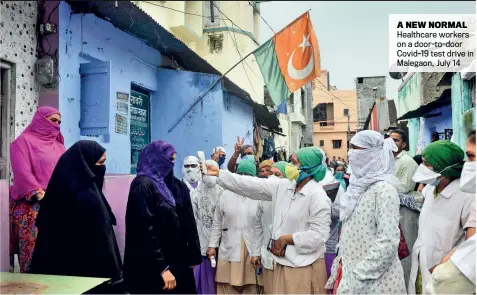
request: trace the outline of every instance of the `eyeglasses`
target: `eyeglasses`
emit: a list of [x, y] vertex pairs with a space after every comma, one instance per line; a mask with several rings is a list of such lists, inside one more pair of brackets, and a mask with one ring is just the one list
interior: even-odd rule
[[185, 163], [184, 168], [196, 168], [199, 166], [196, 164], [186, 164]]
[[61, 124], [61, 120], [60, 119], [52, 118], [48, 120], [52, 121], [50, 122], [57, 123], [59, 126]]

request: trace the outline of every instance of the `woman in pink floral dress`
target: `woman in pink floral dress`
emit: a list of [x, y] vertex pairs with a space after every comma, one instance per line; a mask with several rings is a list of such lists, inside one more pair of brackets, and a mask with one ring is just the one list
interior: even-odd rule
[[13, 174], [13, 184], [10, 189], [10, 252], [11, 266], [14, 266], [14, 255], [18, 254], [20, 272], [28, 272], [37, 234], [35, 223], [41, 200], [45, 193], [50, 177], [61, 155], [65, 152], [64, 139], [60, 131], [61, 115], [57, 109], [50, 107], [40, 107], [35, 114], [31, 123], [11, 145], [10, 150], [10, 157]]

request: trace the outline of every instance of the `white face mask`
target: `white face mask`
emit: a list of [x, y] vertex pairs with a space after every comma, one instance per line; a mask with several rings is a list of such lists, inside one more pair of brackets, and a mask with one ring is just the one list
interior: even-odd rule
[[422, 164], [418, 167], [418, 168], [413, 176], [412, 180], [417, 183], [427, 184], [437, 186], [440, 180], [438, 178], [442, 175], [440, 174], [435, 172], [430, 169]]
[[[192, 184], [196, 183], [200, 180], [201, 176], [200, 166], [199, 161], [196, 157], [192, 156], [189, 156], [184, 159], [184, 162], [182, 168], [182, 172], [184, 176], [184, 180]], [[192, 166], [190, 165], [194, 166], [196, 167], [190, 167]], [[187, 166], [189, 167], [184, 167]]]
[[476, 191], [476, 162], [474, 161], [472, 162], [465, 162], [463, 168], [460, 180], [460, 189], [464, 192], [471, 193], [475, 193]]

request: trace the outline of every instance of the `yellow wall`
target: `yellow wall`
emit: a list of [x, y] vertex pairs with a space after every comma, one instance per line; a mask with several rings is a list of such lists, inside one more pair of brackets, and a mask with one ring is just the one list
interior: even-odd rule
[[[328, 72], [323, 70], [320, 77], [313, 82], [313, 107], [320, 103], [333, 103], [334, 109], [333, 113], [334, 117], [329, 123], [334, 123], [334, 126], [320, 126], [319, 122], [314, 122], [314, 138], [313, 136], [314, 145], [322, 148], [330, 159], [334, 156], [347, 159], [347, 143], [348, 121], [347, 116], [344, 116], [344, 109], [349, 109], [351, 136], [357, 131], [357, 104], [356, 99], [357, 95], [355, 90], [327, 90], [327, 78]], [[332, 140], [342, 140], [342, 145], [340, 149], [333, 149]], [[320, 140], [324, 140], [324, 146], [320, 146]], [[337, 88], [329, 87], [333, 89]]]
[[[160, 6], [165, 6], [177, 10], [200, 15], [209, 15], [208, 5], [210, 1], [156, 1], [152, 4], [141, 1], [132, 1], [151, 16], [162, 26], [173, 34], [218, 70], [223, 73], [237, 63], [241, 58], [236, 48], [238, 49], [242, 57], [256, 49], [258, 45], [248, 36], [242, 33], [227, 31], [203, 32], [204, 29], [210, 29], [217, 30], [217, 28], [232, 27], [240, 31], [237, 26], [253, 35], [255, 40], [259, 40], [258, 33], [260, 29], [260, 17], [250, 5], [248, 1], [215, 1], [222, 13], [218, 13], [221, 20], [214, 26], [207, 26], [207, 18], [177, 12]], [[253, 55], [244, 61], [244, 65], [239, 65], [226, 76], [240, 87], [249, 93], [254, 101], [263, 104], [264, 98], [264, 83], [259, 69]], [[209, 35], [219, 35], [223, 34], [223, 46], [221, 52], [211, 52], [209, 45]], [[235, 25], [230, 22], [227, 17], [233, 21]], [[233, 44], [235, 39], [237, 46]]]

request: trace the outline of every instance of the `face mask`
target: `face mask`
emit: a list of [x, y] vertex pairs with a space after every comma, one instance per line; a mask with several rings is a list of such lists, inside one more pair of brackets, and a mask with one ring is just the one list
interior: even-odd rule
[[335, 177], [334, 175], [335, 179], [343, 179], [344, 172], [336, 172]]
[[465, 162], [463, 168], [460, 180], [460, 189], [464, 192], [471, 193], [475, 193], [476, 191], [476, 162], [474, 161], [472, 162]]
[[224, 164], [226, 157], [227, 156], [220, 156], [219, 158], [218, 165], [221, 166]]
[[301, 182], [308, 177], [311, 176], [311, 175], [307, 173], [302, 170], [300, 170], [298, 178], [298, 179], [296, 180], [298, 184], [299, 183]]
[[285, 173], [287, 177], [290, 181], [297, 180], [299, 176], [300, 173], [296, 166], [290, 164], [285, 167]]
[[206, 186], [209, 187], [216, 185], [217, 181], [217, 177], [215, 176], [210, 176], [207, 175], [203, 176], [203, 181]]
[[99, 190], [102, 190], [104, 182], [104, 178], [106, 170], [106, 166], [104, 165], [95, 165], [92, 170], [92, 171], [95, 175], [94, 180], [97, 185]]
[[435, 172], [430, 169], [422, 164], [421, 164], [416, 171], [412, 178], [413, 181], [417, 183], [427, 184], [436, 186], [440, 183], [440, 179], [437, 179], [442, 175], [440, 174]]

